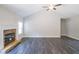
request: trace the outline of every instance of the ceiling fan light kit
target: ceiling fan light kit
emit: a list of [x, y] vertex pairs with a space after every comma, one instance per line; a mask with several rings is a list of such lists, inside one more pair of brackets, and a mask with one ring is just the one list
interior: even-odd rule
[[54, 4], [56, 5], [52, 4], [47, 5], [49, 6], [43, 6], [44, 9], [45, 7], [47, 11], [52, 11], [56, 10], [57, 7], [63, 5], [61, 4]]

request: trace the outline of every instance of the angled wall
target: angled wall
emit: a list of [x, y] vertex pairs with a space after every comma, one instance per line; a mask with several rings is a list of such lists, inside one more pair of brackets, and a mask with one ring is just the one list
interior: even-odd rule
[[41, 11], [30, 16], [25, 18], [24, 21], [24, 36], [29, 37], [60, 37], [60, 16], [56, 15], [55, 13], [51, 13], [45, 10], [43, 11]]

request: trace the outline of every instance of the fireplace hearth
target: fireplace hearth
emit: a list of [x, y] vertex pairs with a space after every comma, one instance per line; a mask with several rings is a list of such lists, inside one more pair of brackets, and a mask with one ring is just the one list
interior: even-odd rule
[[5, 47], [12, 42], [16, 40], [16, 29], [7, 29], [9, 30], [5, 30], [3, 31], [4, 37], [4, 47]]

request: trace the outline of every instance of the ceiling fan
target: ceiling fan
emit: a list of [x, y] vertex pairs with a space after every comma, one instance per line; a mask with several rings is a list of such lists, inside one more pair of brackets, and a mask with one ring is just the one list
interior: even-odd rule
[[47, 11], [51, 11], [56, 10], [57, 7], [63, 5], [61, 4], [50, 4], [47, 6], [43, 6], [44, 9], [45, 7]]

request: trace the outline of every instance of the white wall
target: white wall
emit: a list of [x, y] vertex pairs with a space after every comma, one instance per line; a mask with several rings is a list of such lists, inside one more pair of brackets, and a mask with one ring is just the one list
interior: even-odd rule
[[74, 16], [68, 19], [66, 23], [67, 23], [67, 34], [66, 32], [67, 36], [68, 36], [79, 40], [79, 14], [78, 16]]
[[[17, 36], [18, 35], [18, 23], [20, 19], [21, 21], [21, 18], [14, 13], [13, 13], [7, 9], [1, 6], [0, 7], [0, 33], [1, 31], [0, 36], [0, 49], [2, 49], [4, 47], [3, 36], [2, 30], [4, 29], [15, 28], [16, 28], [17, 32]], [[17, 38], [18, 38], [19, 37], [17, 37]]]
[[51, 13], [45, 10], [46, 11], [42, 11], [37, 13], [25, 18], [24, 21], [24, 36], [30, 37], [28, 36], [33, 37], [41, 37], [39, 36], [46, 37], [60, 37], [60, 17], [59, 16], [54, 14], [55, 13]]
[[0, 6], [0, 25], [13, 24], [15, 23], [16, 25], [18, 21], [17, 19], [18, 19], [16, 15], [10, 11], [5, 8], [4, 8]]
[[61, 19], [61, 35], [64, 36], [66, 35], [68, 31], [67, 30], [67, 24], [66, 26], [67, 22], [67, 19]]

